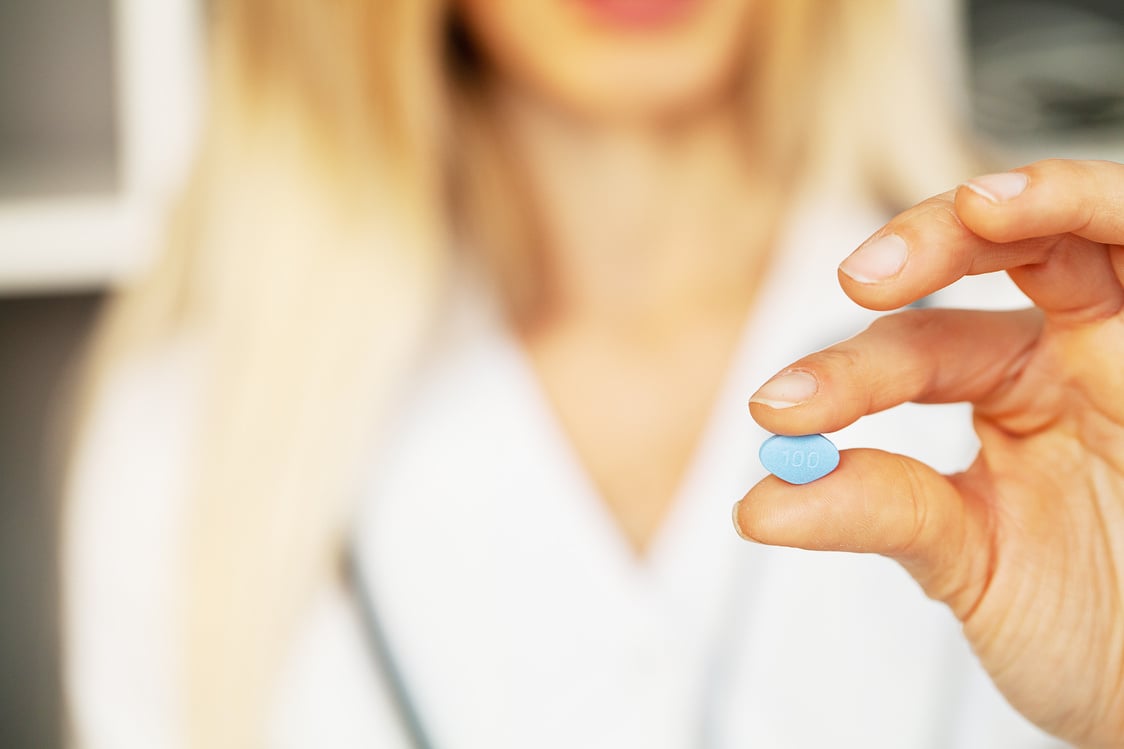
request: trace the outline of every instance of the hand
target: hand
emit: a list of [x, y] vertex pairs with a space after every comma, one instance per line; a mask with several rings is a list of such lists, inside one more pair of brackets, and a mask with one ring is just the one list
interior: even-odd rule
[[1124, 165], [1054, 160], [975, 180], [901, 213], [841, 265], [839, 279], [848, 296], [863, 306], [881, 310], [896, 309], [968, 275], [1005, 270], [1037, 307], [1021, 311], [911, 310], [882, 318], [858, 336], [796, 362], [764, 386], [751, 400], [751, 415], [770, 432], [794, 435], [838, 430], [864, 416], [906, 402], [972, 402], [981, 449], [975, 462], [963, 473], [946, 477], [910, 458], [876, 450], [845, 450], [835, 472], [809, 485], [792, 486], [771, 475], [755, 486], [734, 510], [740, 534], [763, 543], [814, 549], [881, 553], [900, 561], [931, 597], [950, 605], [987, 672], [1014, 707], [1043, 729], [1084, 747], [1124, 747]]

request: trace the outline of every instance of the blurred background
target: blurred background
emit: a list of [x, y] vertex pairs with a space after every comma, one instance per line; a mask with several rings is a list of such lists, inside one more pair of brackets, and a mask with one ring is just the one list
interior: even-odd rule
[[[50, 749], [64, 744], [58, 627], [56, 471], [51, 471], [49, 449], [58, 439], [51, 430], [65, 381], [109, 289], [142, 268], [170, 201], [189, 164], [201, 102], [203, 0], [1, 0], [0, 5], [0, 749]], [[1004, 166], [1048, 156], [1091, 157], [1124, 161], [1124, 4], [1117, 0], [912, 0], [942, 33], [957, 30], [957, 57], [948, 61], [948, 73], [957, 78], [976, 135]]]

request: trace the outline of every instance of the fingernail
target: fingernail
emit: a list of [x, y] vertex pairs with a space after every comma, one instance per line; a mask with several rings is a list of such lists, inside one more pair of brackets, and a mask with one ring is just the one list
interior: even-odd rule
[[964, 183], [964, 186], [993, 203], [1000, 203], [1015, 198], [1025, 190], [1028, 184], [1028, 177], [1024, 174], [1016, 172], [1009, 172], [984, 175], [974, 178]]
[[746, 535], [742, 530], [738, 521], [739, 508], [742, 500], [740, 500], [733, 505], [732, 516], [733, 525], [737, 534], [744, 540], [749, 541], [753, 541], [753, 539]]
[[860, 247], [844, 260], [839, 267], [841, 271], [856, 281], [863, 283], [874, 283], [884, 281], [898, 274], [905, 265], [909, 252], [905, 241], [898, 234], [890, 234], [870, 241]]
[[795, 370], [779, 374], [767, 382], [750, 398], [750, 402], [765, 405], [775, 409], [781, 409], [795, 406], [810, 400], [816, 393], [818, 389], [818, 383], [814, 376], [808, 372]]

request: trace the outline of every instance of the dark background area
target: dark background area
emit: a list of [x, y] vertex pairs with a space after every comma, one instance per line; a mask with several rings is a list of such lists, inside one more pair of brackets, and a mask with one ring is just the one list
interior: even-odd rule
[[[91, 292], [0, 298], [0, 749], [50, 749], [64, 745], [59, 637], [57, 510], [53, 484], [59, 479], [48, 448], [60, 445], [51, 435], [63, 416], [59, 394], [95, 318], [102, 292]], [[17, 201], [61, 195], [94, 195], [118, 190], [119, 158], [112, 0], [0, 0], [0, 201]], [[28, 250], [0, 246], [0, 254]]]
[[48, 195], [60, 192], [106, 192], [116, 189], [118, 173], [118, 140], [114, 83], [113, 17], [111, 0], [3, 0], [0, 4], [0, 199]]
[[48, 445], [58, 443], [48, 438], [60, 425], [64, 381], [91, 327], [102, 298], [97, 292], [0, 300], [0, 746], [4, 749], [46, 749], [62, 746], [60, 670], [58, 649], [57, 518], [54, 484], [58, 477]]
[[[49, 749], [63, 745], [61, 680], [58, 644], [57, 509], [52, 491], [60, 477], [47, 461], [64, 385], [105, 296], [103, 291], [91, 290], [78, 293], [0, 297], [0, 749]], [[973, 117], [982, 136], [1029, 155], [1075, 155], [1120, 158], [1124, 151], [1124, 6], [1120, 0], [1072, 0], [1068, 2], [974, 0], [966, 7]], [[0, 0], [0, 201], [63, 191], [96, 192], [114, 190], [117, 180], [118, 137], [114, 116], [111, 0]], [[0, 254], [19, 249], [0, 247]]]

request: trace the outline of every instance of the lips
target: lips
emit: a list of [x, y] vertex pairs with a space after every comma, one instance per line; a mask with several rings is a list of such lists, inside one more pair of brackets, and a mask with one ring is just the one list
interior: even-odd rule
[[581, 6], [599, 23], [618, 27], [639, 28], [665, 25], [681, 19], [697, 4], [698, 0], [575, 0]]

